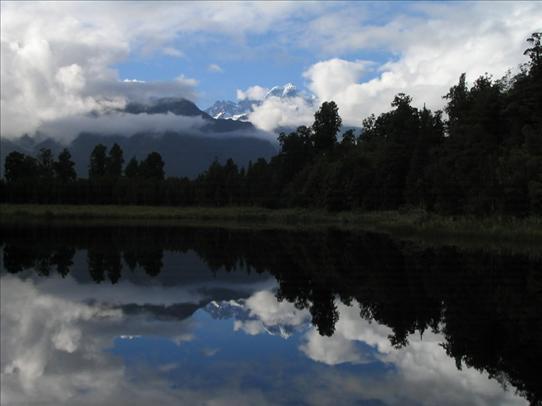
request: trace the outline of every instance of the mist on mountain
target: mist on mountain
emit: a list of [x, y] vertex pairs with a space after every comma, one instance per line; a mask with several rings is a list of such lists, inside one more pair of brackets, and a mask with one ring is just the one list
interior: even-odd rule
[[201, 110], [191, 101], [180, 98], [164, 98], [152, 100], [148, 103], [130, 102], [122, 109], [65, 118], [46, 123], [32, 136], [26, 135], [13, 139], [2, 138], [0, 155], [3, 172], [5, 157], [13, 151], [34, 155], [42, 148], [47, 148], [57, 155], [65, 146], [69, 149], [75, 162], [75, 168], [78, 176], [87, 177], [90, 152], [99, 142], [109, 148], [115, 143], [119, 144], [124, 151], [126, 159], [133, 157], [140, 159], [153, 151], [160, 153], [167, 163], [165, 168], [167, 176], [181, 176], [194, 177], [206, 169], [213, 160], [224, 162], [231, 157], [242, 167], [261, 157], [269, 158], [277, 153], [277, 145], [273, 135], [257, 129], [251, 123], [225, 119], [216, 119]]

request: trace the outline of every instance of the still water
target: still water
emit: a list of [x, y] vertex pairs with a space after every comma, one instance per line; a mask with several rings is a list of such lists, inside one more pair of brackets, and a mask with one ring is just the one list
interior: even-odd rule
[[542, 261], [539, 256], [416, 245], [376, 234], [329, 230], [320, 231], [232, 230], [216, 228], [123, 226], [1, 226], [1, 405], [207, 405], [309, 404], [314, 405], [520, 405], [541, 401], [542, 388], [539, 370], [542, 363]]

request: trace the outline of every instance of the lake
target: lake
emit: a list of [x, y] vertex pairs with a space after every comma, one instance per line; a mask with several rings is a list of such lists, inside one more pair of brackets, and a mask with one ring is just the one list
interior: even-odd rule
[[182, 405], [264, 405], [268, 404], [311, 405], [521, 405], [542, 401], [539, 369], [542, 364], [542, 260], [540, 255], [501, 250], [493, 251], [399, 241], [385, 235], [335, 229], [299, 230], [260, 230], [136, 224], [122, 226], [109, 224], [75, 225], [69, 224], [1, 225], [1, 405]]

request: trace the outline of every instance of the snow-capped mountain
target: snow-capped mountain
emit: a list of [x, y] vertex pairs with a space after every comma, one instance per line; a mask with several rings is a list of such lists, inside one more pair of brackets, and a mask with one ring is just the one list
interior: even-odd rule
[[241, 115], [245, 114], [247, 106], [241, 105], [233, 101], [221, 100], [222, 101], [217, 101], [210, 107], [204, 111], [211, 116], [216, 119], [222, 118], [223, 119]]
[[229, 119], [241, 121], [245, 121], [248, 120], [248, 114], [253, 111], [254, 106], [258, 106], [266, 100], [272, 97], [277, 97], [283, 99], [291, 98], [300, 96], [310, 103], [314, 101], [314, 96], [303, 93], [298, 91], [295, 85], [291, 83], [284, 84], [286, 85], [272, 87], [265, 95], [262, 100], [255, 100], [245, 99], [237, 102], [224, 100], [218, 101], [204, 111], [215, 119]]
[[278, 97], [283, 98], [292, 97], [296, 97], [298, 94], [296, 86], [291, 83], [288, 83], [282, 86], [275, 86], [268, 91], [264, 99], [266, 99], [270, 97]]

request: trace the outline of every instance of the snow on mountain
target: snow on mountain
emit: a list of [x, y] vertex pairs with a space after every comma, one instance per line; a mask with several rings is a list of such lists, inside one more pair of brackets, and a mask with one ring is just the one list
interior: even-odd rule
[[245, 99], [237, 102], [231, 101], [217, 101], [211, 106], [204, 111], [214, 118], [229, 119], [241, 121], [248, 121], [248, 114], [253, 111], [254, 106], [259, 106], [266, 100], [272, 97], [277, 97], [283, 99], [291, 98], [300, 96], [304, 98], [307, 102], [312, 103], [315, 97], [298, 91], [295, 85], [291, 83], [280, 86], [274, 86], [267, 92], [262, 100], [253, 100]]
[[236, 329], [241, 329], [249, 332], [253, 334], [259, 332], [264, 332], [271, 335], [279, 336], [286, 339], [292, 335], [296, 331], [296, 326], [278, 322], [271, 324], [266, 323], [253, 313], [247, 308], [245, 299], [221, 301], [212, 301], [203, 308], [211, 317], [218, 320], [231, 319], [235, 320]]
[[278, 97], [283, 98], [292, 97], [296, 97], [298, 93], [297, 92], [296, 86], [291, 83], [288, 83], [282, 86], [275, 86], [269, 90], [270, 91], [266, 94], [265, 99], [269, 98], [270, 97]]
[[222, 101], [217, 101], [210, 107], [204, 111], [211, 116], [216, 119], [220, 119], [231, 118], [235, 115], [239, 115], [245, 113], [239, 105], [238, 103], [232, 101], [220, 100]]

